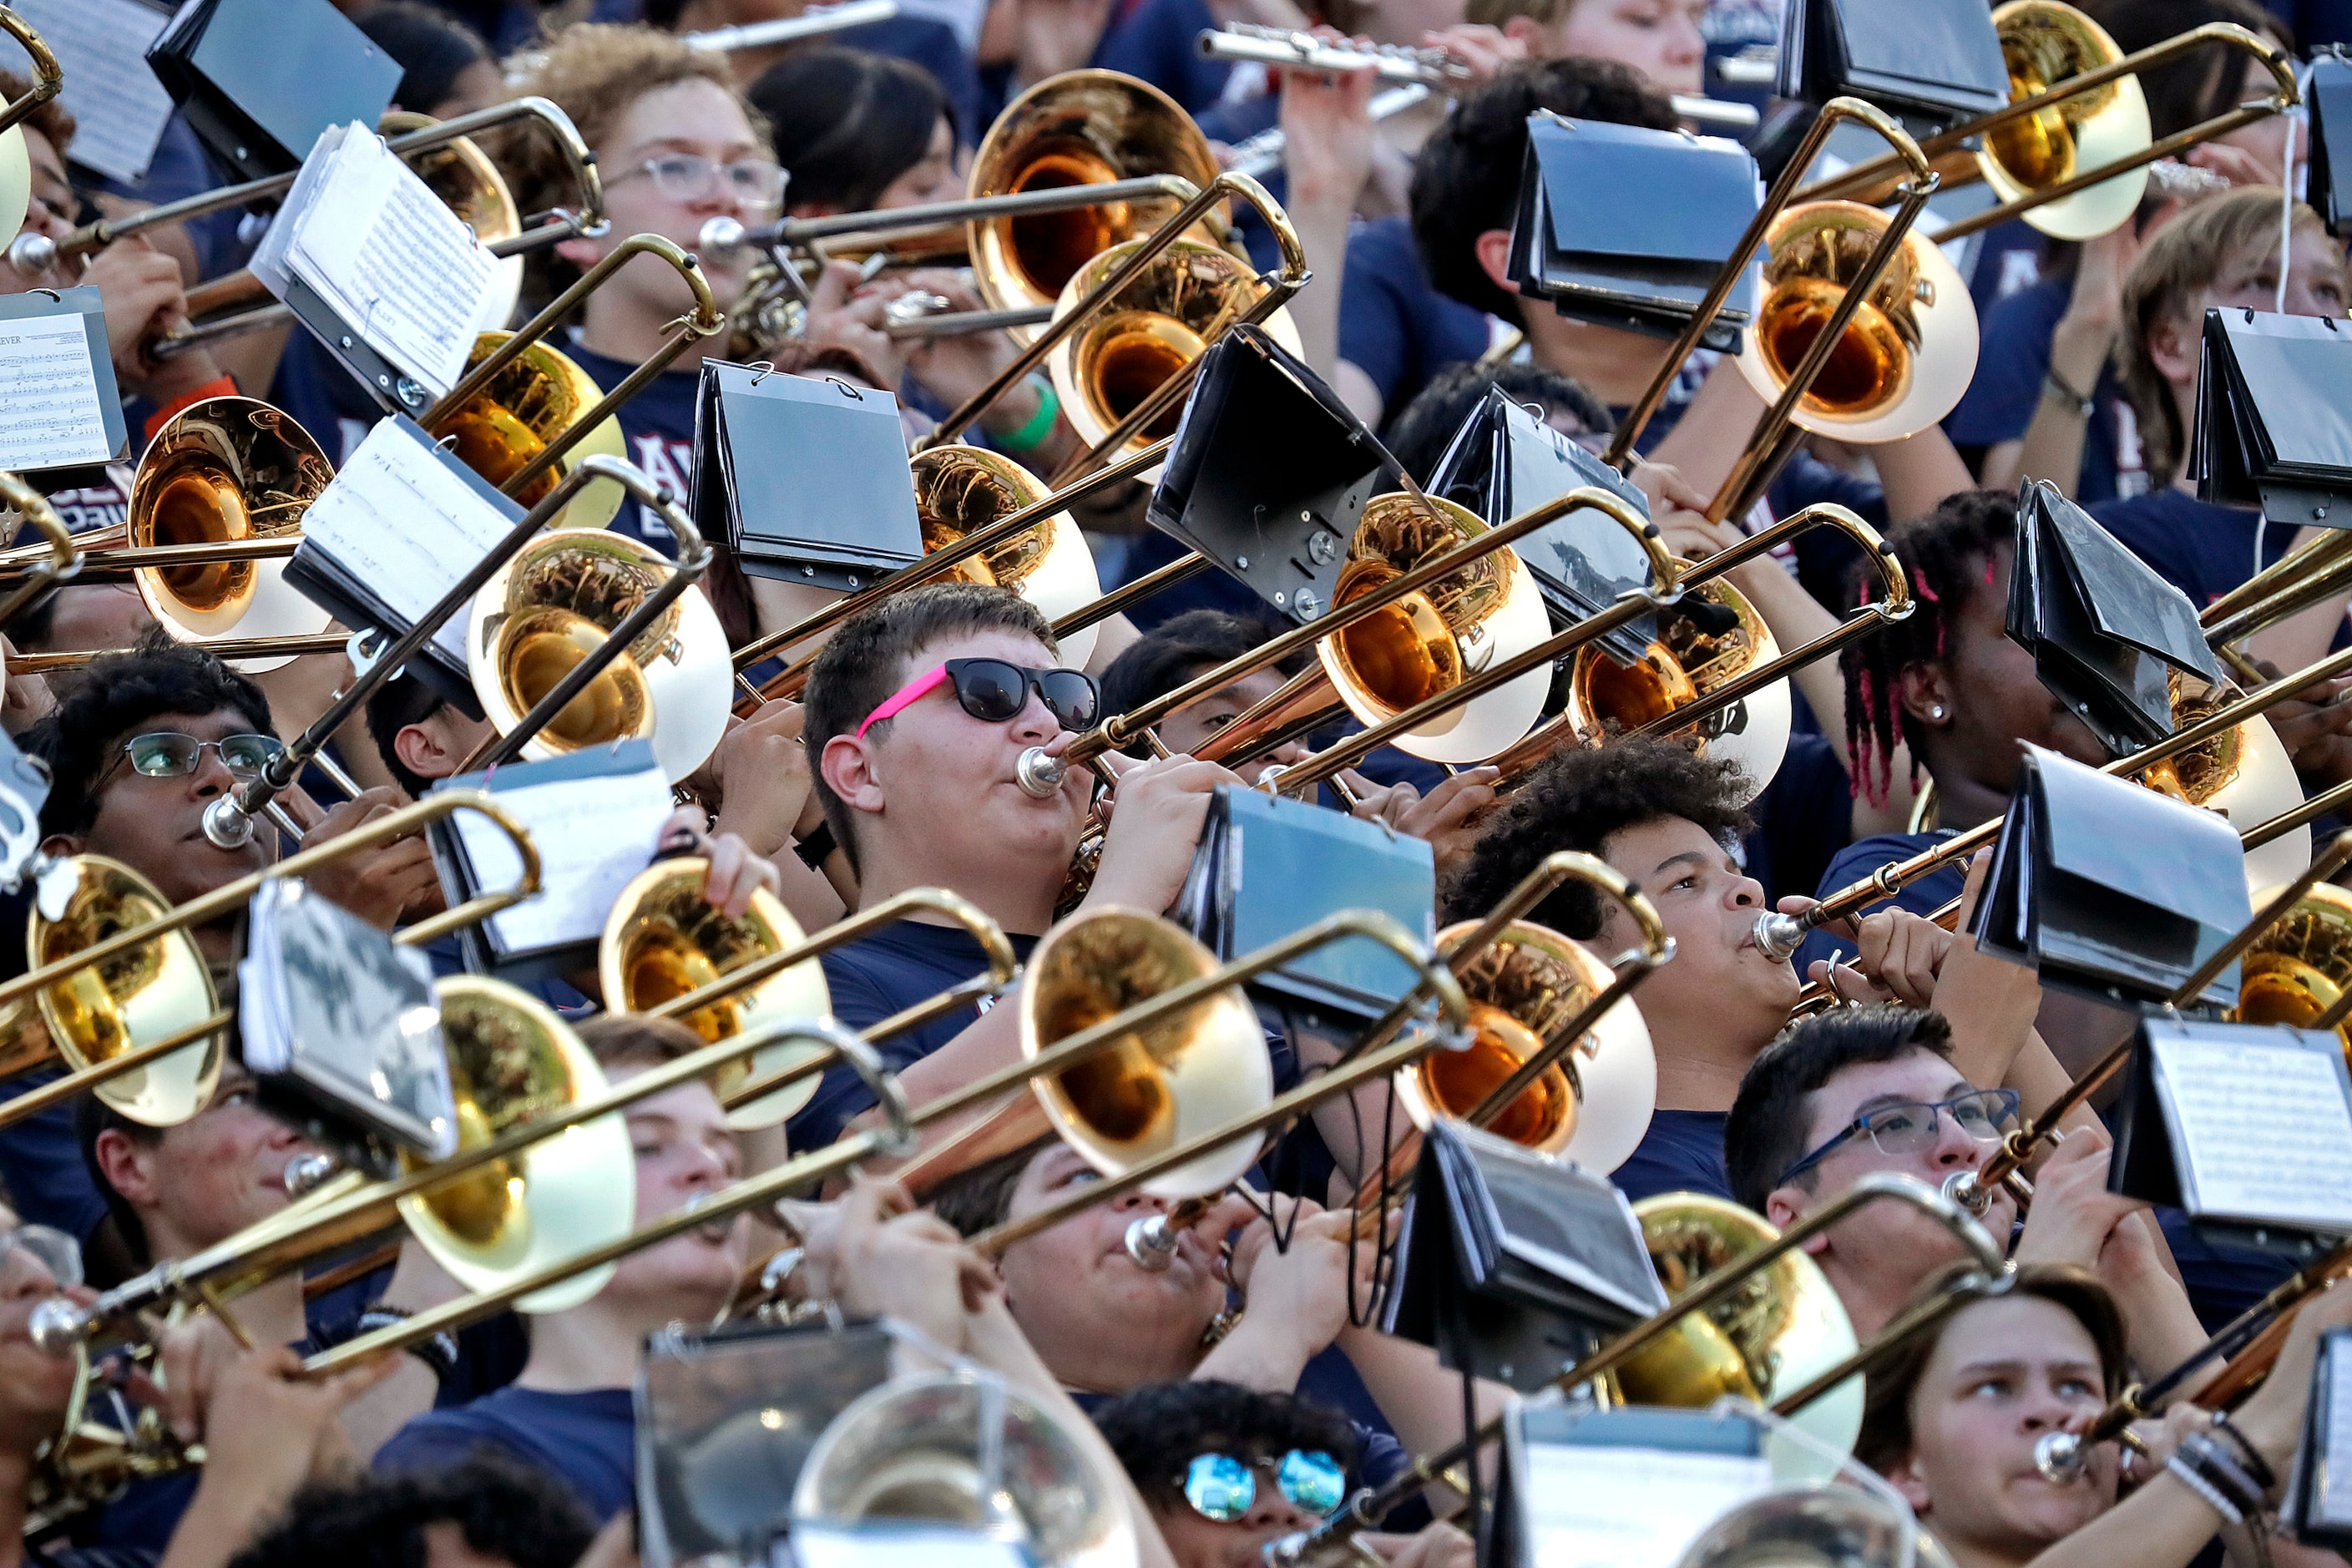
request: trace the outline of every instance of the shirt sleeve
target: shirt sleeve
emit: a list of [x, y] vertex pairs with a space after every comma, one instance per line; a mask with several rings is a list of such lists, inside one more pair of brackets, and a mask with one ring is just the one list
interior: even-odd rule
[[[72, 1108], [61, 1104], [26, 1117], [0, 1132], [0, 1187], [9, 1194], [24, 1222], [47, 1225], [87, 1243], [107, 1215], [107, 1207], [81, 1153]], [[3, 1099], [31, 1090], [61, 1076], [54, 1071], [25, 1075], [8, 1083]]]
[[[826, 1069], [811, 1101], [786, 1121], [787, 1146], [796, 1152], [820, 1148], [837, 1140], [847, 1121], [876, 1105], [875, 1096], [853, 1068], [839, 1063]], [[884, 987], [860, 969], [843, 962], [825, 963], [825, 976], [835, 1019], [852, 1032], [866, 1028], [899, 1010]], [[886, 1068], [894, 1073], [925, 1054], [921, 1041], [934, 1032], [928, 1029], [903, 1033], [875, 1047]]]
[[2048, 309], [2053, 290], [2063, 286], [2052, 283], [2019, 293], [1997, 304], [1985, 317], [1975, 374], [1967, 392], [1946, 422], [1947, 434], [1957, 446], [1985, 447], [2022, 437], [2030, 425], [2049, 365], [2050, 346], [2056, 318]]
[[1339, 358], [1353, 363], [1370, 378], [1386, 402], [1392, 400], [1406, 374], [1412, 327], [1405, 299], [1393, 278], [1389, 239], [1368, 226], [1349, 239], [1340, 294]]

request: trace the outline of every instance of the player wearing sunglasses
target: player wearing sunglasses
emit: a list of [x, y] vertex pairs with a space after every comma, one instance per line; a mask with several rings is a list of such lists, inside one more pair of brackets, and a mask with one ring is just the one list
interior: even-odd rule
[[[1377, 1483], [1405, 1462], [1401, 1449], [1368, 1454], [1345, 1417], [1294, 1395], [1260, 1393], [1225, 1383], [1193, 1381], [1139, 1387], [1097, 1410], [1096, 1424], [1134, 1481], [1180, 1568], [1255, 1568], [1266, 1544], [1313, 1526], [1360, 1487]], [[1365, 1534], [1357, 1538], [1395, 1568], [1469, 1568], [1476, 1557], [1469, 1537], [1449, 1524], [1436, 1522], [1412, 1535]]]

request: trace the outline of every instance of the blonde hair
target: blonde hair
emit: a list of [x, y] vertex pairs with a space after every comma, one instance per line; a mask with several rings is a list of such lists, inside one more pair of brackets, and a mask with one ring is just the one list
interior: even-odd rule
[[[2245, 187], [2200, 202], [2162, 228], [2142, 249], [2122, 288], [2124, 334], [2118, 349], [2117, 374], [2137, 416], [2150, 484], [2158, 489], [2171, 483], [2186, 456], [2187, 435], [2170, 384], [2156, 364], [2148, 345], [2151, 332], [2160, 321], [2189, 312], [2234, 259], [2252, 247], [2276, 247], [2283, 195], [2277, 186]], [[2325, 224], [2310, 206], [2296, 202], [2291, 209], [2294, 227], [2326, 238]]]

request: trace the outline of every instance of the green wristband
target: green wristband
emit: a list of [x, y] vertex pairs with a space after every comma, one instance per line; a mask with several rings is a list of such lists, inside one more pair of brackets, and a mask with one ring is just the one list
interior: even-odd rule
[[1059, 399], [1049, 379], [1034, 374], [1028, 381], [1038, 388], [1040, 398], [1038, 408], [1030, 419], [1016, 431], [991, 437], [994, 445], [1009, 452], [1024, 453], [1038, 447], [1046, 439], [1060, 414]]

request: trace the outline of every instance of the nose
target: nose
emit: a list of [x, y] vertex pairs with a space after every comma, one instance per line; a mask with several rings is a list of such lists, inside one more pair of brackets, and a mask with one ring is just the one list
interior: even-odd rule
[[1023, 745], [1043, 744], [1051, 741], [1063, 732], [1061, 723], [1034, 688], [1027, 693], [1023, 708], [1013, 719], [1009, 727], [1014, 739]]
[[14, 1300], [55, 1294], [58, 1289], [57, 1281], [44, 1262], [26, 1247], [11, 1247], [0, 1258], [0, 1300]]
[[1670, 23], [1666, 52], [1668, 58], [1677, 64], [1687, 64], [1702, 58], [1705, 51], [1705, 40], [1696, 22], [1687, 16], [1678, 16]]
[[237, 782], [236, 776], [226, 765], [217, 746], [206, 746], [200, 750], [196, 767], [189, 776], [192, 799], [207, 800], [235, 788]]
[[1930, 1156], [1937, 1169], [1946, 1171], [1973, 1169], [1981, 1163], [1990, 1145], [1983, 1144], [1960, 1126], [1949, 1110], [1937, 1112], [1937, 1138]]
[[2037, 1378], [2024, 1400], [2021, 1416], [2021, 1428], [2028, 1436], [2066, 1428], [2080, 1413], [2077, 1404], [2061, 1396], [2044, 1379]]
[[1167, 1200], [1144, 1193], [1132, 1190], [1112, 1202], [1111, 1206], [1115, 1212], [1131, 1215], [1146, 1215], [1165, 1212], [1171, 1207]]
[[1252, 1531], [1264, 1531], [1275, 1535], [1283, 1535], [1307, 1530], [1316, 1523], [1316, 1520], [1289, 1500], [1272, 1479], [1260, 1475], [1252, 1506], [1243, 1524]]
[[1738, 910], [1760, 909], [1764, 902], [1764, 890], [1759, 881], [1750, 877], [1741, 875], [1731, 879], [1727, 896], [1729, 908]]

